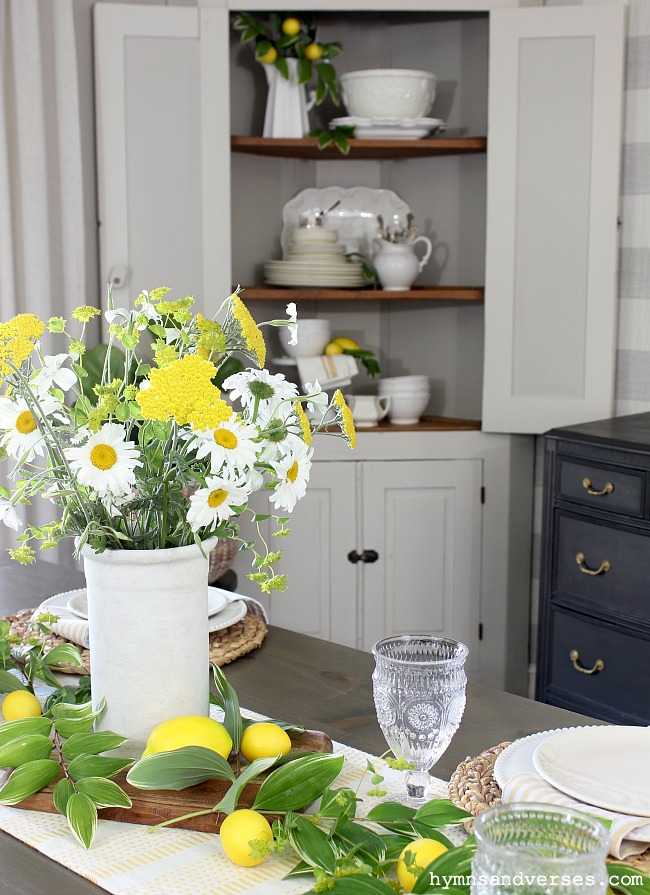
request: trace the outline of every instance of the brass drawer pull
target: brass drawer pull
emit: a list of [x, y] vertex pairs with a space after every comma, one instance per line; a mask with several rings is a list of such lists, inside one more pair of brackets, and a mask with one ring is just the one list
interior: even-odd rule
[[583, 488], [584, 488], [590, 496], [603, 496], [613, 492], [614, 490], [614, 485], [611, 481], [607, 481], [603, 489], [601, 490], [594, 490], [592, 487], [592, 482], [589, 477], [585, 477], [582, 481]]
[[605, 662], [601, 659], [597, 659], [594, 665], [591, 669], [586, 668], [579, 662], [580, 658], [578, 650], [572, 649], [569, 654], [571, 660], [575, 669], [582, 674], [591, 675], [596, 674], [605, 669]]
[[586, 560], [585, 553], [579, 552], [576, 556], [576, 561], [578, 564], [581, 572], [588, 575], [595, 576], [606, 573], [611, 570], [611, 563], [608, 559], [603, 561], [598, 569], [590, 569], [585, 564]]

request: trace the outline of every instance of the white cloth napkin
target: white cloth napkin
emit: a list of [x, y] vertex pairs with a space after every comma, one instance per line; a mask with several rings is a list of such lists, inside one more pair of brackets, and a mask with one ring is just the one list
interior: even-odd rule
[[330, 356], [326, 355], [313, 357], [297, 357], [298, 374], [303, 387], [307, 382], [312, 383], [317, 380], [323, 390], [327, 391], [331, 389], [342, 388], [350, 384], [352, 377], [358, 374], [358, 366], [355, 358], [349, 355], [342, 354]]
[[[513, 775], [506, 783], [502, 792], [503, 803], [537, 802], [568, 807], [611, 821], [610, 854], [620, 860], [645, 851], [650, 845], [650, 818], [634, 816], [609, 811], [574, 799], [552, 786], [538, 774], [533, 772], [524, 772]], [[633, 841], [628, 837], [632, 834], [636, 837]], [[637, 837], [642, 837], [644, 841], [637, 841]]]

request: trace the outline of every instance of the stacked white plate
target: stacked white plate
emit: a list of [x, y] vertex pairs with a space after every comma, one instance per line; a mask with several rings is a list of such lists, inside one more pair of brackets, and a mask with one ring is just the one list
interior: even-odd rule
[[264, 266], [266, 282], [272, 285], [314, 287], [357, 288], [366, 285], [366, 280], [362, 272], [360, 263], [349, 262], [345, 257], [345, 246], [339, 243], [337, 231], [317, 227], [313, 228], [292, 228], [289, 247], [285, 260], [273, 260], [266, 262]]
[[446, 125], [443, 120], [432, 118], [418, 118], [404, 119], [392, 117], [378, 118], [363, 118], [352, 116], [333, 118], [329, 124], [330, 130], [340, 126], [351, 126], [355, 128], [354, 137], [358, 139], [379, 139], [390, 140], [419, 139], [445, 129]]

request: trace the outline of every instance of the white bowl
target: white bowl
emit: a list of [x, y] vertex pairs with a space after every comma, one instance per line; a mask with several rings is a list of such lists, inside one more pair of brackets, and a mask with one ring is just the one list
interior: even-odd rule
[[411, 425], [417, 423], [425, 409], [429, 400], [429, 394], [419, 396], [391, 395], [390, 407], [388, 417], [390, 423], [396, 425]]
[[426, 117], [431, 109], [436, 95], [436, 76], [431, 73], [417, 70], [395, 69], [372, 69], [345, 73], [340, 76], [343, 102], [352, 117], [371, 118], [395, 117], [401, 119], [408, 119]]
[[383, 377], [379, 379], [379, 385], [416, 385], [429, 384], [429, 377], [425, 375], [402, 375], [404, 376], [388, 377]]
[[298, 320], [298, 345], [288, 345], [291, 335], [289, 327], [284, 326], [278, 328], [281, 345], [288, 356], [293, 358], [318, 356], [322, 355], [325, 347], [330, 340], [331, 330], [329, 320]]

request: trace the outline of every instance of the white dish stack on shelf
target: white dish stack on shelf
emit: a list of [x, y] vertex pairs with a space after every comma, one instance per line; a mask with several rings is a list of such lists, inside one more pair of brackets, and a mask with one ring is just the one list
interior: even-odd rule
[[430, 386], [429, 377], [422, 375], [406, 375], [394, 377], [381, 378], [378, 383], [378, 395], [390, 397], [388, 417], [390, 423], [394, 425], [413, 425], [417, 423], [428, 404], [430, 395]]
[[290, 235], [290, 241], [285, 260], [275, 260], [266, 262], [264, 266], [266, 282], [272, 285], [333, 288], [358, 288], [367, 284], [360, 263], [348, 261], [345, 256], [346, 246], [338, 242], [338, 231], [317, 227], [312, 228], [292, 228]]

